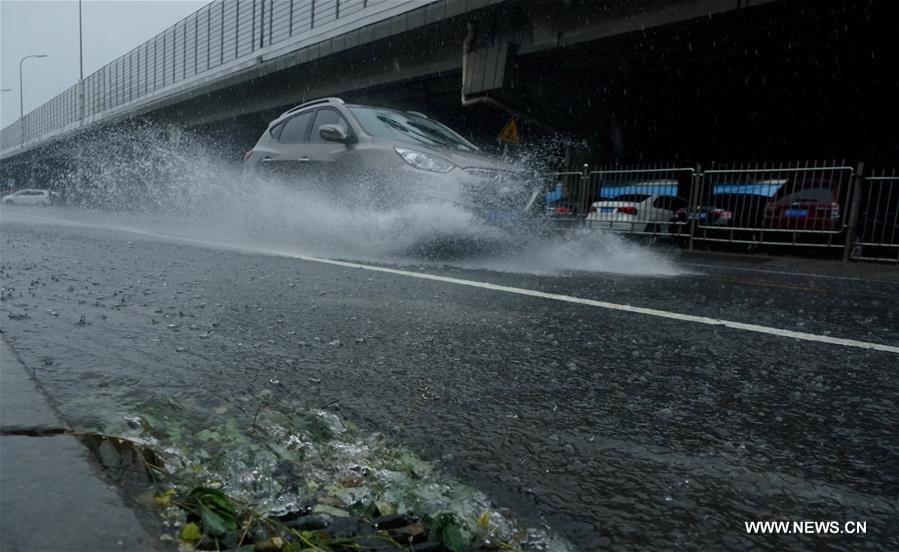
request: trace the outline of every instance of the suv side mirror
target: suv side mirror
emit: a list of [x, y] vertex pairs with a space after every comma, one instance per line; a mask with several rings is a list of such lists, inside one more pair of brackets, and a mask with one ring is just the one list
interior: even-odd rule
[[322, 139], [330, 142], [347, 143], [348, 141], [348, 136], [346, 130], [341, 125], [331, 124], [324, 124], [319, 127], [319, 133]]

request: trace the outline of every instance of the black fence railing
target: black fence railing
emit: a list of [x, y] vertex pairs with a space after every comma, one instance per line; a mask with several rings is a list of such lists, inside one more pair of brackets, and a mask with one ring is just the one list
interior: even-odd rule
[[899, 262], [899, 177], [895, 170], [865, 173], [861, 164], [853, 166], [842, 163], [789, 163], [785, 164], [737, 164], [713, 168], [665, 166], [612, 168], [551, 173], [553, 188], [544, 196], [547, 214], [560, 222], [615, 232], [673, 239], [692, 249], [703, 243], [735, 244], [750, 252], [764, 245], [841, 250], [843, 259], [870, 260]]

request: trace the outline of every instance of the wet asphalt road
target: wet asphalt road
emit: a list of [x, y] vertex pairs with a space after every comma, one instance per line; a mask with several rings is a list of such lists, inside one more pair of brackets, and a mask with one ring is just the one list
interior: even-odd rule
[[[262, 387], [318, 405], [338, 402], [340, 414], [370, 429], [394, 436], [533, 524], [546, 524], [582, 549], [784, 549], [897, 549], [899, 545], [899, 383], [897, 354], [786, 338], [310, 262], [288, 257], [216, 249], [113, 230], [26, 221], [5, 211], [2, 218], [2, 332], [73, 424], [89, 424], [90, 413], [77, 406], [82, 399], [120, 387], [132, 395], [170, 393], [215, 398]], [[803, 267], [768, 273], [769, 264], [686, 256], [677, 262], [692, 274], [670, 277], [642, 277], [592, 273], [543, 276], [443, 267], [421, 269], [434, 274], [899, 346], [899, 276], [894, 268], [853, 267], [852, 273], [823, 278], [795, 274]], [[745, 520], [867, 521], [867, 535], [808, 536], [747, 535]]]

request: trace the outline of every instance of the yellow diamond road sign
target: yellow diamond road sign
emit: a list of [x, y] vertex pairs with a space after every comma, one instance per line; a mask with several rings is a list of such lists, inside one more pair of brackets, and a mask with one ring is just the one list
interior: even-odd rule
[[516, 120], [514, 119], [510, 119], [498, 136], [497, 140], [501, 143], [510, 143], [519, 144], [520, 140]]

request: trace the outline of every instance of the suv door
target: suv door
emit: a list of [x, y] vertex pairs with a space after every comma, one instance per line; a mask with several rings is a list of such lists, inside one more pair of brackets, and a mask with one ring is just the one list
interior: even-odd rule
[[272, 142], [259, 161], [257, 167], [262, 174], [272, 177], [294, 186], [299, 180], [307, 177], [308, 152], [310, 124], [315, 112], [310, 110], [298, 114], [275, 127], [271, 131]]
[[348, 150], [347, 144], [325, 141], [320, 134], [320, 126], [327, 124], [340, 125], [349, 136], [353, 132], [343, 116], [337, 109], [326, 107], [317, 109], [310, 133], [309, 144], [305, 150], [308, 156], [310, 174], [321, 179], [329, 186], [335, 183], [333, 179], [338, 178], [348, 170], [346, 161], [341, 162]]

